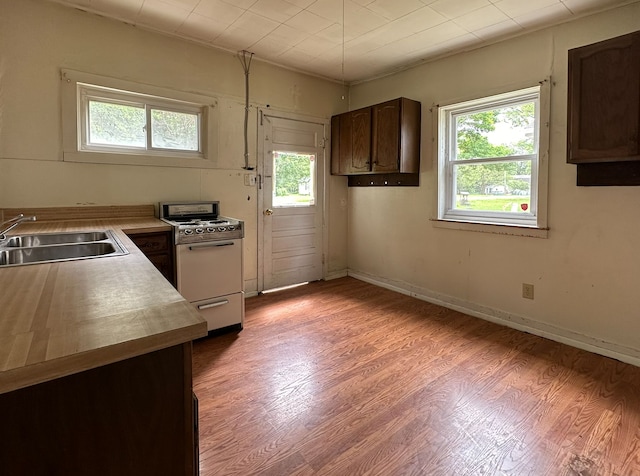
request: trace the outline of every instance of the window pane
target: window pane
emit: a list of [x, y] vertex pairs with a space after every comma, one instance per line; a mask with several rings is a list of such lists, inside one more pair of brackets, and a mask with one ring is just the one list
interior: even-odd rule
[[145, 147], [146, 142], [145, 125], [145, 111], [142, 107], [89, 100], [89, 126], [87, 142], [90, 144], [135, 147]]
[[298, 206], [310, 206], [315, 204], [315, 155], [311, 154], [303, 154], [287, 152], [280, 152], [274, 151], [273, 155], [274, 159], [273, 190], [273, 207]]
[[456, 189], [455, 209], [464, 210], [521, 213], [530, 213], [531, 179], [531, 160], [517, 161], [485, 164], [454, 165]]
[[533, 154], [535, 149], [535, 140], [534, 136], [535, 124], [535, 102], [531, 101], [526, 103], [498, 108], [480, 112], [455, 116], [455, 130], [456, 160], [513, 156]]
[[199, 151], [198, 128], [198, 114], [192, 114], [155, 109], [151, 109], [151, 115], [152, 147], [156, 148], [173, 149], [195, 151]]

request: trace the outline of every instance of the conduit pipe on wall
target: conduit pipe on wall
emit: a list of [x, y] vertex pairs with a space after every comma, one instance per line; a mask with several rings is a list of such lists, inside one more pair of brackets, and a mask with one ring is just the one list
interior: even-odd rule
[[237, 54], [243, 68], [245, 76], [245, 101], [244, 124], [244, 165], [243, 169], [248, 170], [253, 170], [254, 167], [249, 166], [248, 134], [248, 132], [249, 100], [249, 76], [251, 61], [254, 54], [245, 50], [243, 50]]

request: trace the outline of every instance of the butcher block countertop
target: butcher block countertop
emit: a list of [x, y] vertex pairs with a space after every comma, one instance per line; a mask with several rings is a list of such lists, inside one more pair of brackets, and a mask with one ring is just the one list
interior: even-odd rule
[[38, 216], [37, 222], [24, 222], [8, 235], [37, 233], [100, 230], [111, 229], [130, 254], [122, 256], [106, 257], [8, 267], [0, 267], [0, 394], [187, 342], [207, 334], [206, 322], [197, 312], [170, 284], [126, 235], [167, 230], [171, 227], [154, 217], [152, 205], [143, 207], [91, 207], [0, 210], [0, 222], [20, 213]]

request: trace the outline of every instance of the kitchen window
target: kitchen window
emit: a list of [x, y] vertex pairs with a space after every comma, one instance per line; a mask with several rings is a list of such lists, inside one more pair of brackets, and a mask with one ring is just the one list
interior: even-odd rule
[[112, 90], [91, 85], [79, 83], [78, 87], [80, 99], [81, 143], [82, 150], [111, 151], [137, 153], [141, 152], [150, 153], [179, 152], [185, 155], [202, 156], [200, 143], [202, 116], [202, 107], [198, 105], [169, 100], [165, 98], [151, 97], [124, 91]]
[[70, 71], [63, 71], [63, 125], [64, 145], [63, 158], [67, 161], [188, 167], [213, 167], [210, 151], [215, 140], [214, 115], [215, 99], [141, 85], [114, 79]]
[[438, 112], [439, 136], [438, 140], [439, 178], [438, 221], [542, 229], [546, 228], [546, 169], [548, 142], [548, 81], [543, 81], [537, 86], [439, 107]]

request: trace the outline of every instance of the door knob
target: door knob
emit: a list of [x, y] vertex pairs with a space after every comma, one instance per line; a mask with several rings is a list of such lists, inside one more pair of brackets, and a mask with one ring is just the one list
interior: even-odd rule
[[267, 209], [264, 211], [264, 215], [269, 216], [271, 216], [273, 214], [273, 210], [271, 209]]

